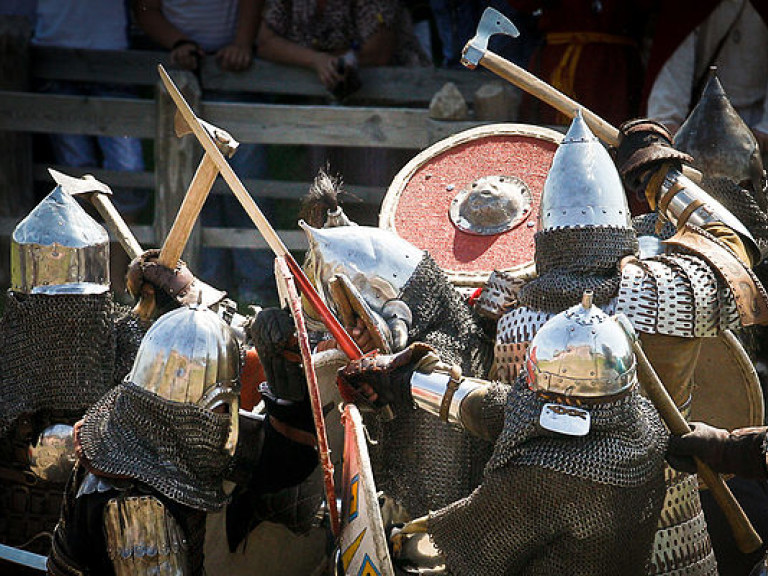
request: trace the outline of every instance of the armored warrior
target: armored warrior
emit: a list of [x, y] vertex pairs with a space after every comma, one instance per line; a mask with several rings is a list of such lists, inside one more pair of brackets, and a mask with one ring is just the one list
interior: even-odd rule
[[[329, 222], [343, 225], [315, 228], [303, 223], [309, 242], [308, 258], [304, 267], [332, 308], [339, 310], [329, 286], [337, 275], [344, 275], [371, 317], [377, 319], [378, 330], [389, 350], [400, 351], [413, 341], [426, 342], [438, 350], [442, 357], [460, 366], [465, 373], [483, 377], [487, 376], [492, 357], [492, 344], [485, 334], [478, 319], [429, 254], [389, 231], [365, 226], [347, 226], [340, 207], [336, 205]], [[488, 442], [474, 438], [463, 431], [442, 426], [428, 415], [397, 405], [393, 407], [394, 419], [386, 421], [371, 413], [365, 416], [366, 426], [377, 441], [371, 448], [371, 456], [377, 488], [393, 499], [404, 518], [419, 516], [468, 495], [482, 477], [482, 469], [490, 455], [491, 447]], [[362, 345], [372, 346], [366, 335]], [[349, 324], [348, 328], [351, 332], [357, 327]]]
[[[124, 381], [102, 397], [76, 426], [75, 441], [80, 459], [67, 485], [61, 519], [56, 528], [48, 569], [55, 576], [81, 574], [202, 574], [205, 512], [221, 509], [228, 500], [227, 479], [244, 483], [264, 493], [300, 482], [317, 464], [306, 397], [293, 402], [280, 399], [283, 391], [299, 389], [303, 383], [284, 378], [265, 387], [267, 418], [259, 422], [238, 412], [240, 349], [231, 329], [215, 313], [203, 307], [180, 308], [162, 316], [148, 331], [138, 350], [132, 370]], [[278, 310], [265, 311], [255, 320], [256, 330], [268, 335]], [[275, 366], [282, 362], [281, 375], [301, 375], [300, 369], [287, 369], [284, 358], [271, 357]]]
[[[757, 141], [754, 135], [733, 107], [713, 69], [699, 101], [674, 138], [675, 148], [693, 156], [692, 165], [703, 173], [701, 187], [739, 219], [753, 236], [764, 257], [768, 246], [768, 218], [766, 214], [765, 175]], [[737, 550], [722, 514], [708, 491], [703, 491], [701, 497], [721, 575], [745, 573], [761, 554], [746, 555]], [[765, 483], [733, 478], [729, 483], [732, 491], [753, 520], [755, 526], [764, 539], [768, 533], [768, 502]], [[756, 325], [733, 330], [763, 381], [766, 373], [765, 327]], [[644, 250], [654, 252], [664, 247], [660, 241], [670, 238], [676, 231], [672, 225], [657, 226], [658, 218], [654, 212], [634, 219], [640, 242]], [[746, 394], [742, 393], [734, 375], [727, 386], [718, 380], [718, 375], [713, 380], [721, 391], [712, 397], [716, 399], [726, 394], [731, 398], [765, 396], [755, 380]], [[760, 419], [750, 420], [742, 413], [734, 413], [729, 420], [717, 422], [721, 426], [731, 428], [764, 423]], [[765, 286], [768, 271], [765, 262], [761, 261], [754, 268], [755, 274]], [[707, 414], [694, 411], [694, 418], [712, 421]], [[706, 382], [698, 382], [697, 396], [702, 399], [701, 391]]]
[[639, 395], [632, 344], [620, 324], [592, 304], [592, 292], [586, 292], [581, 303], [551, 318], [535, 335], [527, 352], [525, 368], [511, 385], [462, 377], [459, 369], [442, 364], [435, 353], [419, 343], [393, 356], [363, 357], [340, 371], [340, 377], [358, 389], [367, 400], [417, 406], [425, 412], [497, 442], [482, 484], [468, 497], [409, 524], [394, 539], [396, 553], [408, 553], [412, 533], [426, 532], [444, 556], [449, 573], [465, 575], [546, 574], [645, 574], [665, 489], [663, 467], [666, 432], [653, 406]]
[[11, 241], [11, 287], [7, 293], [4, 313], [0, 325], [0, 541], [13, 546], [32, 541], [31, 550], [47, 553], [50, 548], [48, 537], [58, 518], [63, 486], [74, 463], [71, 441], [71, 425], [81, 418], [86, 409], [123, 378], [128, 371], [144, 330], [130, 310], [113, 302], [109, 281], [109, 239], [107, 233], [61, 186], [57, 186], [14, 230]]
[[[617, 162], [631, 191], [646, 191], [652, 205], [679, 230], [668, 242], [667, 255], [638, 259], [638, 247], [620, 177], [609, 155], [578, 115], [557, 151], [545, 183], [539, 213], [539, 230], [535, 237], [537, 277], [518, 289], [506, 290], [499, 275], [478, 300], [479, 309], [500, 316], [495, 351], [495, 378], [513, 384], [520, 376], [531, 340], [546, 320], [576, 303], [585, 289], [593, 291], [595, 302], [609, 312], [624, 312], [639, 333], [645, 349], [677, 405], [687, 412], [692, 390], [692, 376], [702, 339], [729, 328], [766, 322], [765, 294], [749, 268], [759, 257], [759, 249], [746, 228], [724, 208], [681, 174], [680, 163], [691, 158], [672, 148], [669, 135], [661, 126], [646, 120], [625, 124]], [[715, 573], [716, 565], [699, 500], [696, 478], [667, 470], [668, 493], [656, 537], [651, 573], [670, 573], [682, 569], [698, 574]], [[445, 391], [444, 414], [456, 386], [454, 382]]]

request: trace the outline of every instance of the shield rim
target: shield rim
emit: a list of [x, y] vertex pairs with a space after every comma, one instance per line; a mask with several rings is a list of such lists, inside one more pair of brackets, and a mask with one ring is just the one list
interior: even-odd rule
[[[401, 195], [415, 173], [419, 169], [429, 160], [455, 147], [486, 137], [509, 136], [523, 136], [532, 137], [559, 145], [564, 138], [564, 134], [553, 129], [532, 124], [510, 123], [486, 124], [458, 132], [431, 145], [416, 155], [396, 174], [383, 199], [379, 216], [379, 227], [399, 235], [395, 225], [395, 216]], [[457, 286], [478, 287], [483, 285], [492, 271], [473, 272], [449, 270], [444, 270], [452, 284]], [[535, 277], [535, 263], [532, 258], [530, 262], [501, 270], [517, 277]]]
[[[741, 373], [741, 381], [746, 384], [751, 383], [751, 387], [745, 389], [747, 396], [751, 401], [750, 406], [751, 410], [750, 421], [739, 425], [739, 427], [758, 426], [764, 425], [765, 409], [759, 378], [752, 362], [742, 344], [731, 330], [724, 330], [715, 338], [724, 344], [731, 353], [733, 358], [738, 358], [739, 362], [735, 363]], [[699, 366], [697, 362], [697, 366], [694, 370], [694, 381], [695, 385], [691, 408], [692, 416], [696, 401], [697, 391], [701, 386], [702, 379], [697, 376]], [[697, 412], [696, 418], [702, 418], [704, 414]]]

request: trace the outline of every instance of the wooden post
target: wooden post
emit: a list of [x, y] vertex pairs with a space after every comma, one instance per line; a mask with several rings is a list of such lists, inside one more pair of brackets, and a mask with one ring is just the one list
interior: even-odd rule
[[[157, 113], [157, 122], [155, 144], [155, 177], [156, 187], [154, 221], [154, 246], [162, 246], [170, 230], [201, 157], [201, 149], [194, 137], [177, 137], [174, 129], [175, 105], [159, 80], [155, 90]], [[199, 108], [201, 99], [201, 89], [197, 79], [190, 71], [171, 71], [172, 78], [194, 110]], [[202, 240], [201, 227], [199, 222], [194, 228], [183, 255], [191, 270], [197, 270]]]
[[[34, 207], [34, 200], [31, 137], [28, 133], [0, 131], [0, 218], [11, 220], [19, 220]], [[30, 68], [29, 43], [31, 36], [31, 25], [25, 16], [0, 16], [0, 90], [25, 91], [29, 89], [30, 82], [29, 73]], [[10, 284], [10, 251], [9, 236], [2, 235], [0, 239], [0, 289], [5, 290]]]

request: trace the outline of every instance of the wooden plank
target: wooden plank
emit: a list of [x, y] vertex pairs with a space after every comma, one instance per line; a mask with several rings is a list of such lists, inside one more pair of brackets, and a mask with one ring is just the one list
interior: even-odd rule
[[154, 85], [158, 79], [156, 68], [157, 64], [170, 65], [168, 52], [131, 50], [123, 51], [70, 49], [55, 47], [33, 47], [32, 52], [32, 75], [38, 79], [115, 83], [134, 85]]
[[[36, 78], [121, 83], [136, 85], [153, 85], [157, 80], [156, 67], [158, 63], [170, 68], [168, 53], [161, 51], [110, 51], [35, 47], [33, 51], [33, 64], [32, 73]], [[466, 99], [472, 101], [474, 93], [482, 84], [496, 77], [484, 70], [449, 70], [430, 67], [377, 67], [360, 69], [362, 88], [347, 100], [351, 104], [364, 102], [406, 105], [423, 105], [429, 102], [434, 94], [447, 82], [455, 83]], [[204, 90], [298, 96], [318, 98], [328, 97], [328, 93], [320, 83], [314, 71], [255, 59], [248, 70], [236, 73], [222, 71], [212, 58], [205, 58], [201, 68], [201, 84]]]
[[0, 91], [0, 130], [13, 130], [40, 133], [74, 133], [109, 136], [119, 136], [126, 135], [141, 138], [155, 138], [155, 117], [154, 102], [150, 100], [107, 98], [96, 98], [77, 96], [67, 96], [6, 91]]
[[[79, 168], [60, 165], [34, 164], [34, 181], [52, 183], [53, 181], [48, 172], [49, 167], [75, 177], [81, 177], [86, 174], [90, 174], [99, 180], [114, 188], [127, 187], [154, 189], [154, 172], [132, 172], [114, 171], [97, 168]], [[247, 189], [258, 198], [272, 198], [280, 200], [297, 200], [302, 198], [307, 192], [311, 183], [307, 182], [261, 179], [245, 179], [244, 183]], [[351, 185], [345, 185], [345, 189], [351, 194], [347, 200], [347, 204], [370, 204], [379, 205], [386, 191], [384, 187]], [[230, 190], [220, 178], [214, 185], [212, 193], [219, 194], [231, 194]]]
[[[270, 249], [263, 238], [255, 228], [244, 229], [203, 227], [203, 245], [213, 247], [249, 248], [258, 249]], [[306, 234], [301, 230], [275, 230], [289, 251], [303, 251], [307, 249]]]
[[202, 115], [205, 119], [237, 136], [241, 142], [280, 144], [319, 145], [418, 149], [427, 145], [428, 141], [425, 125], [428, 118], [428, 111], [424, 109], [270, 105], [266, 104], [235, 104], [204, 101]]
[[[204, 102], [202, 117], [235, 135], [239, 141], [269, 144], [322, 145], [360, 147], [421, 149], [438, 139], [479, 123], [443, 122], [436, 126], [438, 134], [430, 134], [428, 111], [423, 109], [318, 106], [300, 106]], [[0, 130], [21, 130], [40, 133], [75, 133], [112, 136], [126, 135], [142, 138], [154, 138], [156, 113], [154, 103], [149, 100], [81, 97], [11, 92], [0, 92]]]

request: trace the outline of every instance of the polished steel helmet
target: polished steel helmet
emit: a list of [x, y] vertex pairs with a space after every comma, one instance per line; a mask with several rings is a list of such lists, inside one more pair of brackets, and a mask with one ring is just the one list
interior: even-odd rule
[[31, 472], [40, 479], [51, 482], [65, 483], [69, 477], [76, 461], [76, 457], [74, 448], [73, 427], [65, 424], [55, 424], [45, 428], [41, 433], [35, 445], [30, 446], [28, 455]]
[[225, 406], [233, 417], [231, 433], [225, 449], [233, 453], [237, 440], [239, 378], [241, 363], [240, 349], [234, 334], [230, 327], [213, 312], [206, 308], [194, 306], [178, 308], [161, 316], [146, 333], [138, 349], [132, 369], [127, 378], [130, 382], [171, 401], [193, 404], [211, 410]]
[[538, 226], [539, 230], [570, 227], [607, 226], [622, 228], [631, 228], [631, 217], [619, 174], [608, 152], [591, 131], [579, 112], [575, 118], [554, 156], [553, 161], [543, 188]]
[[300, 226], [305, 230], [309, 245], [305, 267], [307, 273], [313, 280], [322, 297], [328, 302], [328, 283], [337, 273], [346, 275], [372, 309], [378, 314], [387, 302], [397, 297], [423, 258], [424, 252], [392, 232], [380, 228], [364, 226], [347, 226], [317, 229], [301, 221]]
[[719, 80], [713, 70], [699, 101], [674, 137], [674, 147], [693, 156], [694, 166], [703, 172], [705, 176], [712, 178], [721, 177], [727, 178], [736, 183], [747, 181], [752, 184], [752, 190], [758, 192], [763, 189], [763, 166], [757, 141], [752, 132], [731, 104]]
[[100, 225], [59, 185], [34, 208], [16, 227], [11, 237], [11, 290], [23, 293], [68, 294], [98, 294], [109, 290], [109, 237], [105, 229]]
[[622, 328], [614, 319], [592, 304], [592, 292], [586, 291], [581, 304], [572, 307], [548, 320], [535, 335], [527, 352], [526, 365], [528, 386], [534, 391], [596, 402], [613, 398], [630, 389], [636, 382], [636, 361], [631, 342]]

